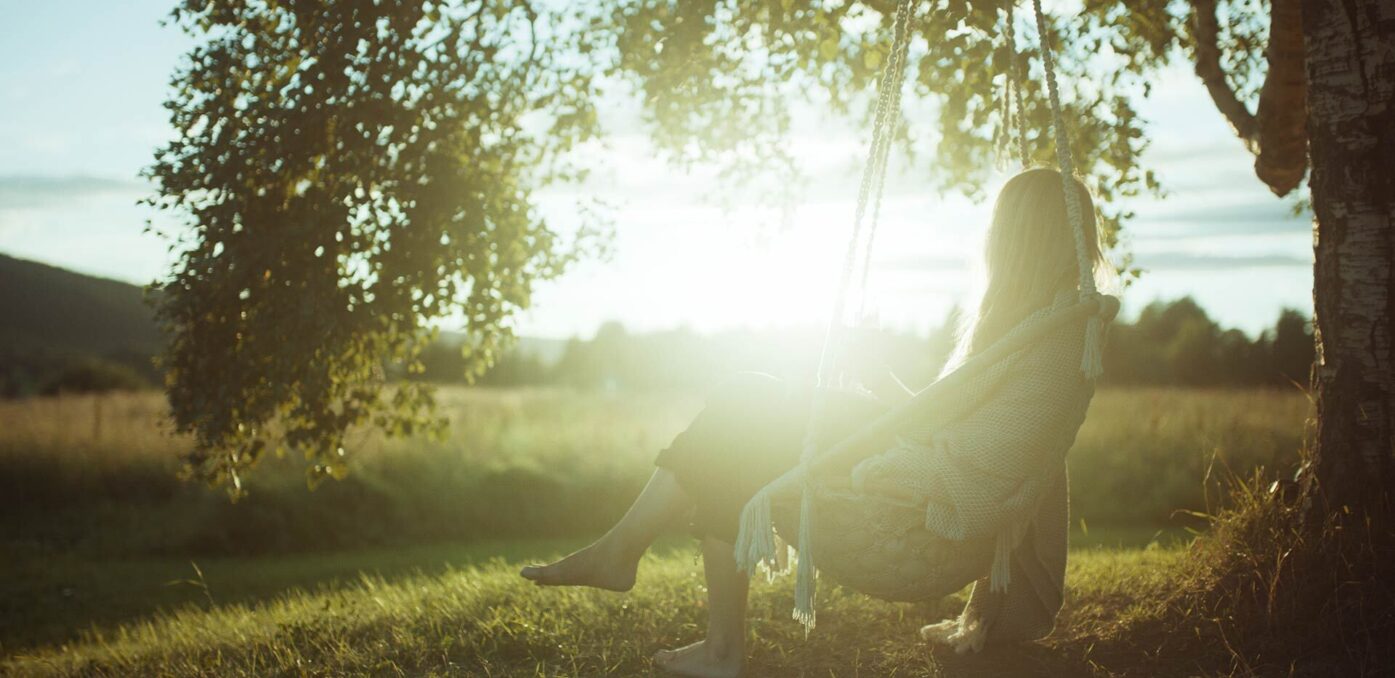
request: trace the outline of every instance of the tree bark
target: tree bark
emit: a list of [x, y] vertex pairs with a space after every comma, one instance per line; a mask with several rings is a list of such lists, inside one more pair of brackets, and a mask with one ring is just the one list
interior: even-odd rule
[[1361, 515], [1388, 514], [1395, 442], [1395, 330], [1391, 324], [1395, 301], [1395, 276], [1391, 276], [1395, 244], [1395, 92], [1395, 3], [1382, 0], [1301, 0], [1308, 82], [1308, 136], [1313, 169], [1310, 182], [1315, 219], [1315, 321], [1317, 352], [1313, 378], [1318, 414], [1315, 447], [1302, 476], [1303, 495], [1313, 513], [1352, 510]]

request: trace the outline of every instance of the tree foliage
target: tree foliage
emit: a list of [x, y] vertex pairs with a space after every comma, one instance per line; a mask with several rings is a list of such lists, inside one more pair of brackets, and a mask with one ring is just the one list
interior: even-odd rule
[[1291, 309], [1284, 309], [1273, 328], [1252, 339], [1239, 330], [1222, 328], [1190, 297], [1170, 302], [1157, 301], [1145, 306], [1134, 323], [1115, 323], [1110, 330], [1110, 340], [1105, 353], [1105, 383], [1113, 385], [1169, 385], [1195, 387], [1249, 388], [1269, 386], [1288, 389], [1306, 383], [1313, 361], [1313, 337], [1309, 322], [1303, 315]]
[[[387, 387], [380, 376], [386, 362], [415, 369], [439, 319], [464, 319], [468, 370], [478, 374], [507, 342], [512, 315], [528, 305], [534, 283], [561, 272], [590, 242], [566, 238], [539, 213], [534, 195], [548, 183], [580, 178], [587, 164], [579, 145], [604, 134], [596, 103], [604, 91], [626, 91], [641, 98], [647, 133], [664, 156], [677, 164], [716, 163], [733, 186], [778, 191], [797, 178], [799, 169], [784, 145], [797, 106], [824, 108], [829, 115], [868, 120], [878, 74], [890, 50], [892, 1], [627, 0], [597, 7], [515, 0], [434, 1], [182, 0], [172, 20], [200, 41], [174, 76], [168, 107], [177, 136], [158, 153], [150, 174], [160, 188], [153, 204], [187, 218], [188, 236], [174, 240], [180, 258], [163, 288], [161, 316], [174, 339], [166, 357], [169, 395], [178, 429], [196, 434], [193, 468], [210, 481], [230, 484], [268, 448], [283, 446], [307, 453], [312, 478], [343, 473], [344, 435], [352, 426], [371, 425], [402, 434], [437, 428], [429, 388], [415, 380]], [[912, 22], [908, 110], [922, 111], [894, 131], [915, 167], [939, 187], [978, 196], [1009, 140], [1003, 104], [1008, 72], [1024, 71], [1025, 127], [1033, 161], [1049, 165], [1054, 159], [1037, 32], [1027, 11], [1016, 12], [1016, 46], [1005, 41], [1006, 4], [982, 0], [937, 0], [917, 3]], [[1116, 243], [1123, 198], [1159, 187], [1139, 157], [1148, 142], [1135, 104], [1150, 92], [1150, 76], [1185, 45], [1188, 6], [1180, 2], [1146, 4], [1088, 0], [1081, 11], [1049, 23], [1078, 170], [1089, 177], [1104, 206], [1107, 243]], [[566, 224], [585, 236], [594, 224]]]
[[160, 316], [174, 337], [166, 358], [169, 398], [178, 428], [197, 434], [194, 467], [209, 480], [239, 486], [238, 473], [277, 443], [306, 453], [312, 478], [344, 473], [344, 435], [351, 426], [369, 424], [403, 435], [438, 427], [429, 390], [411, 382], [384, 389], [380, 375], [384, 360], [413, 366], [433, 334], [426, 321], [459, 314], [472, 332], [470, 370], [486, 366], [509, 333], [505, 320], [527, 304], [535, 280], [555, 275], [579, 252], [539, 216], [532, 194], [541, 183], [569, 176], [565, 151], [596, 133], [591, 63], [576, 57], [588, 48], [585, 33], [565, 30], [566, 15], [541, 16], [522, 3], [478, 3], [454, 8], [428, 3], [226, 1], [186, 0], [173, 13], [173, 21], [202, 40], [175, 76], [168, 109], [178, 135], [158, 155], [150, 174], [159, 185], [158, 207], [186, 215], [191, 235], [180, 243], [179, 263], [165, 284]]
[[[621, 75], [643, 93], [655, 140], [673, 157], [689, 160], [724, 160], [746, 184], [752, 172], [770, 173], [770, 163], [797, 173], [779, 142], [791, 119], [791, 108], [815, 102], [833, 113], [871, 119], [870, 97], [890, 48], [893, 0], [858, 2], [671, 2], [630, 0], [612, 12]], [[909, 83], [913, 110], [932, 109], [934, 120], [908, 119], [895, 132], [907, 151], [933, 146], [933, 152], [913, 163], [941, 188], [981, 197], [984, 184], [1011, 141], [1005, 113], [1008, 72], [1025, 72], [1024, 122], [1033, 163], [1055, 163], [1050, 112], [1043, 84], [1039, 37], [1028, 12], [1016, 12], [1017, 46], [1006, 41], [1005, 3], [951, 0], [917, 4], [912, 23]], [[1182, 36], [1179, 19], [1163, 4], [1135, 8], [1119, 3], [1088, 2], [1083, 13], [1052, 22], [1047, 40], [1056, 52], [1072, 146], [1082, 172], [1091, 176], [1104, 208], [1107, 240], [1112, 244], [1125, 212], [1112, 206], [1119, 199], [1159, 188], [1155, 175], [1137, 162], [1147, 143], [1135, 103], [1150, 91], [1149, 75], [1168, 60]]]

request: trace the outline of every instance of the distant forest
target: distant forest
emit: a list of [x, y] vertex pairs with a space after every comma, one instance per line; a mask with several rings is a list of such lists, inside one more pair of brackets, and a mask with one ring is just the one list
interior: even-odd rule
[[[559, 356], [550, 358], [537, 351], [513, 351], [476, 383], [491, 386], [552, 385], [609, 389], [703, 388], [733, 371], [756, 370], [795, 380], [812, 376], [821, 344], [819, 331], [732, 331], [704, 335], [687, 330], [630, 334], [618, 323], [607, 323], [590, 340], [569, 340]], [[1240, 330], [1221, 328], [1191, 297], [1169, 302], [1155, 302], [1144, 308], [1134, 323], [1114, 323], [1107, 342], [1105, 385], [1159, 385], [1204, 387], [1306, 387], [1314, 353], [1310, 319], [1292, 308], [1282, 311], [1273, 327], [1252, 338]], [[912, 386], [925, 386], [938, 374], [953, 345], [956, 320], [953, 316], [929, 336], [882, 335], [878, 340], [880, 349], [895, 372]], [[432, 347], [423, 358], [424, 371], [413, 378], [439, 382], [459, 382], [464, 367], [458, 347], [443, 342]]]
[[[474, 383], [483, 386], [563, 386], [601, 390], [705, 389], [733, 371], [750, 370], [772, 373], [792, 381], [807, 380], [814, 372], [822, 337], [818, 330], [741, 330], [704, 334], [682, 329], [660, 332], [630, 333], [617, 323], [606, 323], [592, 339], [559, 342], [525, 339]], [[1221, 328], [1193, 299], [1184, 299], [1147, 305], [1135, 322], [1113, 324], [1107, 343], [1105, 385], [1159, 385], [1202, 387], [1305, 387], [1313, 357], [1313, 341], [1309, 319], [1295, 310], [1283, 310], [1273, 327], [1253, 338], [1238, 330]], [[146, 350], [106, 350], [68, 345], [58, 349], [40, 346], [0, 346], [0, 397], [154, 388], [160, 381], [147, 337]], [[876, 345], [895, 372], [913, 388], [928, 384], [938, 374], [953, 345], [955, 321], [953, 316], [928, 336], [879, 334]], [[446, 384], [466, 382], [460, 340], [447, 338], [429, 347], [422, 359], [419, 373], [398, 366], [392, 376]]]
[[[162, 340], [142, 288], [0, 254], [0, 351], [0, 397], [154, 388], [163, 381], [152, 360]], [[822, 328], [756, 331], [742, 330], [705, 334], [687, 330], [633, 333], [615, 323], [604, 324], [592, 339], [550, 340], [525, 337], [476, 383], [486, 386], [562, 385], [590, 389], [706, 388], [736, 370], [766, 371], [795, 382], [811, 377], [822, 342]], [[1253, 338], [1238, 330], [1222, 328], [1191, 298], [1149, 304], [1133, 323], [1114, 323], [1106, 346], [1106, 385], [1165, 385], [1207, 387], [1288, 387], [1307, 384], [1314, 349], [1309, 319], [1296, 310], [1283, 310], [1273, 327]], [[923, 386], [935, 378], [952, 347], [957, 321], [953, 315], [928, 336], [878, 335], [876, 345], [893, 369], [912, 387]], [[393, 376], [442, 383], [465, 383], [460, 334], [443, 333], [443, 338], [425, 352], [419, 372], [397, 367]]]

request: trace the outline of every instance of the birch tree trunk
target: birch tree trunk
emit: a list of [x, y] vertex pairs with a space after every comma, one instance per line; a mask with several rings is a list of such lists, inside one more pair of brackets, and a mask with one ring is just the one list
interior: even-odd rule
[[1384, 0], [1302, 0], [1308, 84], [1308, 128], [1312, 164], [1311, 191], [1315, 219], [1315, 318], [1317, 354], [1313, 378], [1318, 414], [1315, 451], [1301, 481], [1309, 508], [1324, 513], [1350, 508], [1364, 515], [1388, 515], [1390, 490], [1395, 479], [1395, 328], [1391, 325], [1395, 302], [1395, 276], [1391, 275], [1395, 251], [1395, 107], [1395, 2]]

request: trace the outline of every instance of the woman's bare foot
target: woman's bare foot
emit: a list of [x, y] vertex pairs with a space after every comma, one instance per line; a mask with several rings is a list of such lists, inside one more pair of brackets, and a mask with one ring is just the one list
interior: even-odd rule
[[541, 586], [586, 586], [625, 593], [634, 587], [639, 559], [621, 555], [618, 551], [601, 542], [596, 542], [555, 562], [545, 565], [532, 565], [524, 567], [519, 574]]
[[738, 645], [711, 643], [705, 640], [675, 650], [661, 650], [654, 655], [655, 665], [664, 670], [682, 676], [705, 678], [736, 678], [742, 674], [744, 659], [744, 647]]

